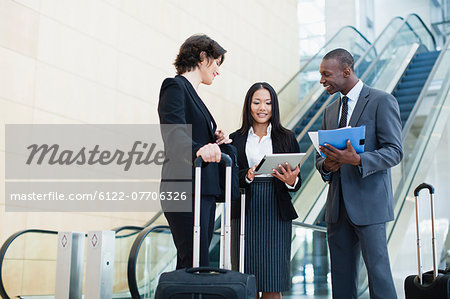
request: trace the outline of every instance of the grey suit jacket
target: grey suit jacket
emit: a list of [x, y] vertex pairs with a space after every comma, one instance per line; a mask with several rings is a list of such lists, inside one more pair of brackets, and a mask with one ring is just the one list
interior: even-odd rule
[[[385, 92], [364, 85], [348, 125], [354, 127], [366, 125], [366, 132], [364, 153], [360, 153], [361, 161], [361, 167], [345, 164], [336, 172], [326, 175], [323, 170], [324, 159], [320, 154], [316, 154], [316, 166], [325, 181], [330, 182], [326, 208], [326, 222], [333, 223], [338, 221], [339, 211], [340, 185], [342, 181], [342, 193], [347, 213], [351, 221], [357, 225], [367, 225], [386, 222], [394, 220], [392, 186], [390, 168], [398, 164], [403, 156], [401, 143], [402, 139], [402, 128], [398, 103], [393, 96]], [[335, 101], [326, 108], [323, 114], [322, 126], [324, 130], [337, 128], [340, 103], [340, 99]]]

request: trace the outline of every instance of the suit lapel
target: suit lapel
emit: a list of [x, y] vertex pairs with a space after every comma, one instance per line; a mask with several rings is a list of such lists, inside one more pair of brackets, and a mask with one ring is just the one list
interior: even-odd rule
[[204, 116], [208, 126], [210, 132], [212, 137], [215, 139], [215, 133], [216, 125], [215, 121], [207, 108], [196, 92], [191, 84], [187, 79], [182, 76], [179, 77], [183, 77], [183, 81], [191, 97]]
[[361, 115], [368, 101], [369, 91], [369, 87], [365, 85], [364, 85], [357, 102], [351, 117], [349, 123], [350, 126], [354, 127], [356, 126]]
[[272, 152], [275, 153], [281, 153], [281, 149], [277, 146], [279, 145], [274, 143], [276, 142], [273, 142], [273, 137], [272, 140]]
[[249, 168], [248, 161], [246, 154], [245, 147], [248, 135], [248, 133], [244, 135], [242, 135], [238, 133], [239, 134], [236, 134], [234, 138], [235, 138], [234, 143], [237, 149], [238, 154], [239, 153], [243, 153], [240, 155], [241, 161], [241, 165], [245, 166], [243, 167], [245, 168]]
[[338, 126], [338, 122], [339, 110], [341, 101], [340, 97], [338, 100], [334, 101], [334, 103], [330, 105], [329, 111], [326, 112], [330, 114], [330, 115], [328, 118], [327, 129], [336, 129]]

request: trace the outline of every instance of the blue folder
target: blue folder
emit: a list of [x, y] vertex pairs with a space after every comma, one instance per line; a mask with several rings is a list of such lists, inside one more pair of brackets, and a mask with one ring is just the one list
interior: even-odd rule
[[[349, 140], [357, 153], [361, 153], [364, 152], [365, 136], [365, 125], [358, 127], [353, 127], [343, 128], [332, 130], [319, 130], [318, 133], [319, 144], [323, 146], [325, 143], [329, 144], [338, 149], [344, 149], [348, 146], [346, 144], [347, 140]], [[322, 156], [326, 157], [322, 152], [321, 153]]]

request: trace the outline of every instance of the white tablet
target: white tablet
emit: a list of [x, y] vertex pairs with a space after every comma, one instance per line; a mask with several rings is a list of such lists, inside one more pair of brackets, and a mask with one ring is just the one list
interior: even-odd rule
[[286, 162], [290, 164], [291, 170], [295, 169], [297, 165], [299, 165], [306, 153], [284, 153], [280, 154], [271, 154], [265, 155], [263, 159], [260, 162], [255, 170], [255, 174], [269, 174], [273, 173], [273, 169], [279, 170], [279, 165], [285, 165]]

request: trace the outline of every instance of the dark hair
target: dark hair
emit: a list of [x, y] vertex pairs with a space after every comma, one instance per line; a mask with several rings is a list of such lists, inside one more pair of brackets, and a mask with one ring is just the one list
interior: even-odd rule
[[249, 89], [245, 97], [242, 114], [242, 125], [238, 132], [242, 135], [247, 134], [250, 128], [253, 124], [254, 120], [251, 114], [251, 108], [252, 98], [255, 92], [260, 89], [264, 89], [268, 90], [271, 98], [272, 114], [270, 121], [272, 125], [271, 137], [273, 142], [283, 151], [287, 151], [290, 145], [290, 141], [289, 136], [292, 132], [281, 125], [280, 118], [280, 112], [278, 99], [277, 95], [275, 91], [271, 85], [265, 82], [259, 82], [253, 84]]
[[206, 35], [202, 34], [198, 34], [190, 37], [181, 45], [179, 52], [174, 63], [176, 70], [179, 75], [192, 70], [203, 60], [200, 53], [204, 52], [208, 61], [212, 58], [213, 59], [221, 58], [220, 64], [222, 64], [224, 60], [224, 55], [227, 51], [223, 48], [215, 41]]
[[337, 48], [327, 53], [323, 58], [323, 60], [336, 59], [344, 69], [348, 67], [353, 71], [354, 71], [354, 60], [352, 55], [346, 50], [342, 48]]

